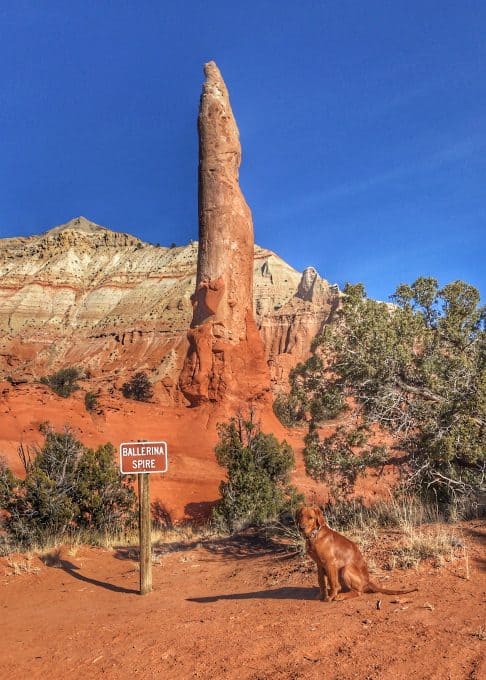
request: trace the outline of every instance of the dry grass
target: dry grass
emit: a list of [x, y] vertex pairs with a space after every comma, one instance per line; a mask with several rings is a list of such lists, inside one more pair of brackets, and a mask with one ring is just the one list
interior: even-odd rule
[[396, 545], [390, 548], [383, 564], [386, 569], [403, 568], [417, 568], [423, 560], [433, 561], [437, 567], [464, 557], [465, 578], [469, 579], [469, 563], [467, 549], [461, 536], [449, 525], [445, 523], [437, 508], [423, 503], [415, 497], [404, 497], [397, 499], [391, 497], [388, 502], [365, 507], [356, 500], [330, 509], [326, 513], [330, 526], [343, 533], [352, 540], [357, 543], [367, 560], [372, 571], [375, 566], [374, 556], [375, 548], [380, 542], [380, 534], [388, 528], [396, 531]]
[[68, 555], [72, 557], [76, 557], [79, 551], [80, 545], [80, 543], [76, 542], [71, 544], [70, 544], [68, 548]]
[[477, 638], [482, 641], [486, 641], [486, 626], [480, 626], [478, 630], [471, 633], [472, 636]]
[[[470, 579], [469, 555], [466, 544], [459, 532], [444, 522], [437, 508], [425, 505], [413, 497], [402, 497], [368, 507], [363, 506], [359, 501], [352, 501], [325, 508], [326, 518], [330, 526], [357, 543], [364, 555], [370, 569], [418, 568], [422, 561], [427, 560], [439, 567], [460, 558], [463, 564], [463, 578]], [[208, 525], [179, 524], [172, 527], [152, 529], [153, 563], [160, 564], [160, 549], [166, 552], [184, 543], [196, 547], [205, 541], [227, 536]], [[129, 549], [133, 546], [133, 557], [137, 560], [139, 539], [138, 530], [117, 534], [78, 533], [64, 544], [69, 555], [75, 558], [81, 545], [94, 545], [110, 550], [118, 549], [122, 546]], [[46, 566], [61, 566], [60, 541], [53, 536], [42, 545], [35, 546], [25, 553], [25, 559], [8, 563], [13, 574], [31, 573], [39, 569], [32, 566], [32, 558], [39, 557]], [[277, 536], [288, 546], [288, 552], [297, 556], [305, 556], [305, 542], [296, 525], [292, 523], [271, 525], [266, 530], [268, 535]]]
[[289, 554], [302, 557], [306, 555], [306, 543], [304, 538], [295, 523], [285, 524], [278, 522], [275, 524], [271, 525], [266, 528], [266, 534], [270, 537], [277, 536], [287, 544]]
[[41, 569], [32, 564], [32, 558], [28, 558], [26, 559], [22, 559], [18, 561], [12, 560], [7, 561], [7, 565], [10, 569], [9, 575], [18, 576], [22, 574], [31, 574], [38, 573]]
[[458, 548], [464, 546], [449, 526], [435, 525], [430, 525], [423, 527], [418, 527], [405, 524], [402, 528], [402, 535], [400, 544], [392, 550], [387, 567], [391, 569], [397, 568], [417, 568], [423, 560], [433, 560], [437, 566], [441, 566], [458, 558]]

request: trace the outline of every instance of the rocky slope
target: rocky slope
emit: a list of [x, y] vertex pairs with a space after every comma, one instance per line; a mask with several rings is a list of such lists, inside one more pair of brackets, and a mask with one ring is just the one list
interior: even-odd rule
[[[192, 319], [191, 296], [195, 288], [198, 244], [167, 248], [146, 243], [131, 235], [112, 231], [80, 217], [37, 236], [0, 239], [0, 370], [4, 377], [10, 375], [17, 379], [32, 379], [64, 365], [80, 365], [95, 377], [116, 380], [135, 370], [148, 370], [154, 381], [162, 381], [161, 395], [170, 396], [174, 394], [188, 344], [186, 334]], [[328, 319], [339, 300], [339, 292], [309, 268], [301, 275], [271, 251], [254, 246], [254, 314], [263, 342], [274, 386], [285, 386], [288, 369], [307, 354], [313, 336]]]

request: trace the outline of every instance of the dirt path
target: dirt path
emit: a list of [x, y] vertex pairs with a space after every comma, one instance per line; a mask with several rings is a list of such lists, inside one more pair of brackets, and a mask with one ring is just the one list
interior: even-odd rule
[[[154, 569], [154, 593], [142, 598], [136, 593], [138, 574], [134, 551], [81, 548], [73, 555], [64, 549], [57, 567], [48, 567], [36, 557], [27, 562], [21, 557], [0, 560], [0, 677], [13, 679], [160, 678], [165, 680], [190, 678], [281, 679], [378, 680], [384, 678], [477, 679], [486, 677], [486, 600], [485, 523], [471, 522], [467, 529], [471, 578], [464, 580], [464, 566], [458, 562], [441, 569], [426, 564], [418, 570], [399, 571], [376, 574], [376, 578], [390, 586], [419, 586], [419, 592], [406, 596], [368, 595], [356, 600], [330, 604], [318, 602], [315, 573], [299, 559], [285, 559], [275, 546], [248, 538], [216, 540], [194, 545], [174, 545], [170, 551], [161, 546]], [[23, 566], [31, 571], [15, 575]]]

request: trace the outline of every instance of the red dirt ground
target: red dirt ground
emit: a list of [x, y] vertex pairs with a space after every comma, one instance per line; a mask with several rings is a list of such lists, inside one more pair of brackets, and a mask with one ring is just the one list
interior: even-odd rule
[[[253, 535], [230, 539], [206, 539], [200, 542], [157, 545], [153, 593], [141, 598], [137, 593], [138, 577], [135, 548], [63, 550], [56, 566], [48, 567], [35, 556], [29, 561], [29, 571], [15, 575], [26, 557], [16, 556], [0, 559], [0, 677], [13, 680], [29, 678], [55, 679], [107, 678], [115, 680], [134, 677], [184, 680], [188, 678], [262, 680], [324, 679], [329, 680], [376, 680], [391, 679], [478, 680], [486, 677], [485, 555], [486, 523], [477, 521], [461, 526], [470, 561], [470, 579], [466, 580], [466, 564], [459, 559], [440, 568], [423, 562], [418, 571], [377, 572], [374, 579], [390, 587], [418, 587], [420, 592], [402, 596], [364, 595], [359, 599], [328, 604], [318, 601], [315, 570], [300, 558], [289, 559], [278, 544], [266, 542]], [[393, 535], [382, 535], [376, 555], [382, 562]]]

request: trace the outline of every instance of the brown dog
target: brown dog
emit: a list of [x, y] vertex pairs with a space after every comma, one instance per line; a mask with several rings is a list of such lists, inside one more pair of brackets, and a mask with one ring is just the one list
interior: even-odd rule
[[[322, 512], [319, 508], [302, 507], [297, 514], [297, 521], [300, 530], [306, 539], [307, 554], [316, 562], [318, 570], [318, 580], [322, 601], [334, 600], [343, 588], [348, 592], [343, 592], [339, 599], [353, 598], [365, 593], [403, 594], [416, 591], [416, 588], [408, 590], [392, 590], [383, 588], [371, 581], [368, 570], [363, 557], [356, 544], [345, 537], [329, 528]], [[328, 593], [328, 580], [330, 589]]]

